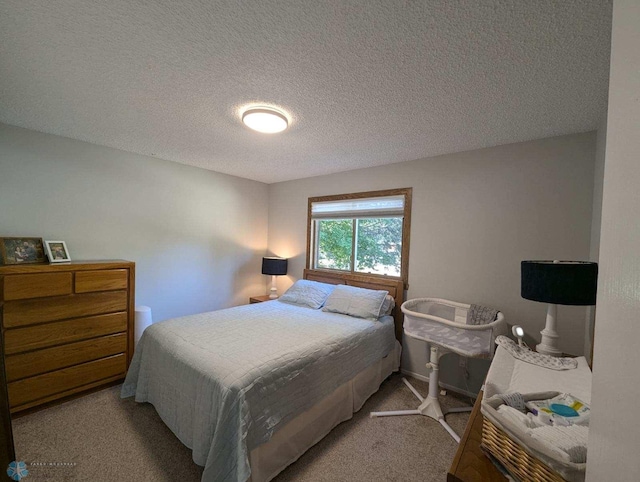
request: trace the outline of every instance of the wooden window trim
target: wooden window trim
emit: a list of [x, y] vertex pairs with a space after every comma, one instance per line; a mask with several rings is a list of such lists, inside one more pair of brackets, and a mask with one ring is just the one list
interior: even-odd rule
[[401, 263], [401, 276], [400, 278], [374, 274], [366, 274], [366, 276], [371, 276], [386, 279], [402, 279], [405, 289], [408, 289], [408, 276], [411, 221], [412, 187], [384, 190], [312, 197], [308, 198], [307, 233], [306, 269], [317, 271], [326, 271], [334, 273], [342, 273], [355, 275], [360, 274], [365, 275], [365, 273], [356, 273], [353, 268], [355, 262], [352, 258], [352, 269], [350, 273], [338, 270], [329, 270], [317, 269], [311, 264], [312, 256], [313, 237], [318, 235], [312, 228], [312, 204], [315, 202], [323, 202], [374, 197], [382, 197], [403, 195], [405, 197], [403, 219]]

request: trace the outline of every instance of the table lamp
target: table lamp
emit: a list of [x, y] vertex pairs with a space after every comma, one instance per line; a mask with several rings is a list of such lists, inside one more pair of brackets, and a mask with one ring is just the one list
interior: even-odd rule
[[272, 280], [269, 298], [274, 299], [278, 298], [276, 283], [276, 276], [287, 274], [287, 270], [288, 260], [284, 258], [274, 257], [263, 257], [262, 268], [262, 274], [268, 275], [272, 275]]
[[595, 305], [597, 284], [597, 263], [577, 261], [554, 261], [521, 261], [521, 295], [524, 299], [548, 303], [545, 328], [541, 332], [541, 342], [535, 348], [540, 353], [555, 356], [561, 356], [562, 352], [557, 345], [558, 335], [556, 331], [557, 305], [578, 305], [582, 306]]

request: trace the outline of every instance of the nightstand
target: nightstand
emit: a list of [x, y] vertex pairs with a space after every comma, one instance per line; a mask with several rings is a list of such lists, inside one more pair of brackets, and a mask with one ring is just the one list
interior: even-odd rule
[[262, 296], [258, 296], [250, 297], [250, 304], [265, 302], [270, 300], [269, 295], [260, 295]]

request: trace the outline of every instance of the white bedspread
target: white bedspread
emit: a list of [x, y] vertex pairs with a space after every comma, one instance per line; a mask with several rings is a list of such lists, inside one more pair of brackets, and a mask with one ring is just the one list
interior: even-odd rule
[[296, 306], [277, 301], [272, 301], [169, 320], [155, 324], [146, 329], [137, 347], [121, 393], [122, 397], [135, 396], [135, 401], [152, 403], [163, 420], [182, 442], [193, 451], [193, 462], [205, 466], [202, 481], [246, 481], [250, 475], [248, 452], [270, 439], [272, 433], [296, 416], [309, 408], [368, 366], [391, 352], [395, 342], [392, 317], [386, 317], [381, 323]]

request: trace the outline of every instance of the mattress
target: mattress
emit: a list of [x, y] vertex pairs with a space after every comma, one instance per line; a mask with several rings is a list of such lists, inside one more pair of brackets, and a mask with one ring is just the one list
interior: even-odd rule
[[393, 351], [395, 342], [392, 317], [386, 317], [376, 322], [301, 307], [278, 301], [272, 301], [169, 320], [151, 326], [144, 332], [134, 356], [122, 390], [122, 397], [135, 396], [136, 401], [152, 403], [163, 420], [182, 442], [193, 451], [193, 462], [205, 466], [203, 481], [246, 481], [250, 476], [249, 451], [270, 440], [272, 435], [294, 418], [310, 408], [366, 368]]

